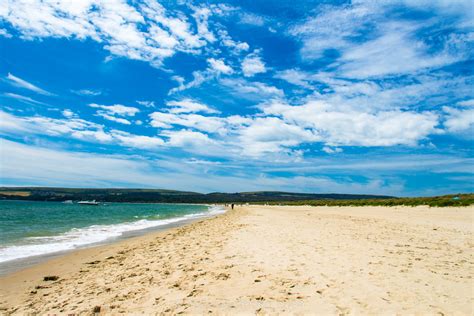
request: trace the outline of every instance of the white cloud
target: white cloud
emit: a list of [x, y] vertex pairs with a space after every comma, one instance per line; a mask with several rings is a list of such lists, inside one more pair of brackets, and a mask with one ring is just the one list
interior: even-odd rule
[[105, 105], [101, 105], [93, 103], [89, 104], [89, 106], [93, 108], [98, 108], [103, 110], [110, 115], [127, 116], [133, 116], [140, 111], [138, 108], [126, 106], [119, 104], [111, 105], [109, 106]]
[[208, 165], [221, 165], [222, 163], [218, 161], [212, 161], [199, 159], [193, 158], [183, 161], [188, 164]]
[[12, 35], [8, 33], [8, 31], [2, 28], [0, 28], [0, 36], [2, 36], [6, 38], [11, 38], [12, 36]]
[[471, 133], [471, 138], [474, 134], [474, 109], [470, 108], [464, 109], [458, 109], [444, 106], [443, 111], [447, 114], [446, 119], [443, 124], [446, 128], [448, 132], [454, 133], [467, 132]]
[[[50, 149], [38, 146], [22, 144], [3, 139], [1, 141], [3, 149], [0, 153], [1, 158], [0, 171], [2, 175], [2, 181], [15, 180], [27, 185], [73, 186], [84, 187], [97, 187], [121, 184], [132, 186], [153, 186], [160, 185], [170, 189], [178, 184], [166, 179], [167, 175], [152, 170], [152, 164], [136, 156], [110, 155], [105, 155]], [[51, 178], [51, 174], [56, 175]]]
[[158, 147], [165, 145], [165, 141], [158, 137], [152, 137], [141, 135], [134, 135], [126, 132], [114, 130], [110, 134], [122, 145], [128, 147], [146, 149], [155, 149]]
[[224, 86], [230, 89], [231, 92], [237, 95], [241, 98], [249, 98], [247, 99], [274, 97], [284, 97], [284, 92], [280, 89], [262, 82], [250, 82], [244, 79], [238, 78], [222, 78], [219, 82]]
[[240, 14], [240, 23], [241, 23], [258, 26], [262, 26], [265, 24], [265, 20], [263, 17], [256, 14], [247, 12], [244, 12]]
[[302, 71], [298, 69], [288, 69], [286, 70], [279, 71], [273, 76], [276, 78], [284, 80], [294, 85], [310, 89], [312, 88], [310, 82], [314, 80], [313, 76], [310, 74], [306, 72]]
[[0, 111], [0, 120], [2, 123], [0, 126], [0, 132], [2, 135], [17, 134], [25, 133], [30, 132], [30, 129], [28, 125], [25, 121], [19, 119], [15, 116], [1, 110]]
[[218, 31], [219, 39], [222, 45], [226, 47], [231, 49], [231, 53], [238, 55], [239, 54], [245, 51], [248, 51], [250, 47], [249, 47], [248, 43], [244, 42], [240, 42], [236, 41], [231, 38], [226, 30], [222, 29]]
[[340, 60], [343, 63], [340, 68], [341, 73], [346, 77], [359, 78], [377, 77], [389, 75], [411, 73], [428, 68], [445, 66], [459, 60], [455, 57], [445, 52], [434, 54], [428, 54], [429, 48], [423, 42], [415, 39], [413, 34], [417, 31], [419, 25], [414, 24], [394, 22], [385, 24], [380, 26], [382, 34], [375, 39], [367, 42], [355, 45], [346, 50]]
[[341, 148], [335, 147], [329, 147], [325, 146], [322, 148], [322, 152], [323, 151], [329, 154], [341, 153], [343, 150]]
[[474, 106], [474, 99], [469, 99], [471, 100], [466, 100], [458, 102], [457, 104], [461, 106]]
[[430, 135], [439, 131], [436, 127], [438, 123], [438, 116], [430, 112], [414, 112], [395, 110], [390, 111], [362, 112], [344, 108], [338, 109], [323, 101], [309, 101], [301, 106], [293, 106], [278, 102], [262, 106], [263, 112], [268, 115], [275, 115], [280, 117], [286, 122], [298, 125], [302, 128], [307, 128], [312, 130], [314, 134], [318, 136], [321, 141], [330, 146], [385, 146], [406, 145], [413, 146]]
[[184, 83], [184, 78], [177, 76], [174, 77], [174, 80], [178, 82], [178, 86], [169, 90], [168, 94], [170, 95], [180, 91], [184, 91], [184, 90], [200, 86], [202, 84], [206, 81], [211, 79], [214, 78], [216, 73], [207, 70], [205, 71], [193, 71], [192, 76], [193, 74], [193, 79], [187, 83]]
[[170, 101], [166, 103], [166, 105], [171, 108], [167, 111], [174, 114], [183, 113], [193, 113], [197, 112], [212, 113], [217, 113], [219, 112], [213, 109], [212, 109], [206, 105], [198, 102], [191, 99], [186, 98], [178, 101]]
[[142, 100], [144, 101], [136, 101], [138, 104], [146, 107], [150, 107], [154, 108], [155, 106], [155, 102], [153, 101], [146, 101]]
[[252, 53], [246, 56], [242, 63], [242, 70], [244, 74], [244, 76], [249, 77], [251, 77], [255, 75], [255, 74], [262, 73], [266, 72], [265, 64], [260, 57], [257, 52]]
[[[162, 131], [161, 135], [168, 138], [167, 144], [171, 146], [178, 147], [190, 147], [191, 150], [194, 147], [199, 147], [204, 148], [201, 146], [209, 146], [215, 143], [214, 141], [209, 138], [206, 134], [199, 132], [188, 130], [181, 130], [177, 131]], [[205, 147], [207, 151], [210, 147]]]
[[208, 21], [209, 17], [212, 13], [210, 9], [206, 7], [196, 7], [198, 8], [194, 8], [194, 12], [193, 17], [194, 17], [196, 21], [198, 34], [203, 38], [204, 38], [209, 42], [211, 43], [216, 41], [216, 38], [213, 32], [212, 33], [209, 29]]
[[102, 91], [98, 90], [88, 89], [82, 89], [78, 90], [71, 90], [72, 93], [83, 96], [97, 96], [102, 94]]
[[25, 80], [15, 76], [13, 74], [9, 73], [8, 74], [6, 78], [12, 85], [26, 89], [43, 95], [52, 96], [53, 94], [43, 89], [42, 89], [35, 85]]
[[178, 83], [177, 87], [170, 89], [167, 95], [171, 95], [177, 92], [182, 91], [200, 86], [205, 82], [219, 77], [221, 73], [222, 74], [231, 74], [235, 72], [230, 66], [226, 65], [223, 59], [208, 58], [207, 60], [209, 67], [204, 70], [192, 72], [193, 79], [186, 83], [184, 78], [179, 76], [173, 76], [172, 79]]
[[9, 98], [15, 99], [21, 101], [28, 103], [35, 104], [43, 105], [47, 105], [46, 103], [38, 101], [29, 97], [13, 93], [4, 93], [3, 95]]
[[297, 24], [289, 29], [289, 33], [300, 38], [303, 43], [300, 53], [304, 59], [312, 60], [322, 57], [324, 52], [329, 49], [336, 49], [338, 50], [346, 48], [349, 44], [346, 39], [351, 36], [365, 23], [372, 20], [379, 10], [377, 6], [366, 5], [359, 3], [353, 5], [335, 6], [320, 6], [320, 11], [312, 15], [303, 24]]
[[231, 74], [233, 73], [233, 69], [230, 66], [226, 65], [223, 59], [218, 59], [211, 58], [207, 59], [207, 63], [208, 62], [211, 69], [219, 73], [227, 74]]
[[320, 139], [311, 131], [292, 124], [289, 124], [278, 118], [274, 117], [266, 117], [264, 118], [255, 118], [250, 125], [242, 128], [238, 131], [240, 143], [239, 146], [243, 149], [242, 153], [247, 156], [262, 156], [269, 153], [276, 153], [293, 152], [289, 148], [294, 147], [306, 142], [313, 142]]
[[27, 117], [20, 117], [1, 111], [2, 122], [9, 122], [1, 125], [0, 130], [1, 132], [11, 135], [20, 135], [24, 136], [28, 134], [32, 134], [56, 136], [68, 135], [77, 138], [82, 138], [86, 137], [101, 141], [108, 141], [112, 139], [103, 135], [103, 127], [100, 125], [74, 117], [65, 119], [56, 119], [39, 116]]
[[[394, 194], [400, 192], [402, 188], [398, 183], [386, 183], [380, 180], [372, 179], [366, 184], [358, 184], [351, 182], [339, 182], [326, 177], [271, 177], [260, 173], [250, 172], [244, 175], [240, 174], [224, 176], [214, 173], [208, 174], [209, 169], [229, 168], [226, 164], [206, 164], [204, 168], [199, 168], [194, 164], [184, 164], [180, 161], [166, 160], [148, 160], [137, 155], [105, 155], [45, 148], [37, 145], [23, 144], [2, 139], [2, 146], [4, 150], [0, 151], [0, 174], [2, 174], [2, 185], [14, 181], [29, 185], [65, 186], [86, 187], [108, 187], [112, 186], [135, 187], [147, 187], [206, 192], [225, 192], [271, 190], [279, 190], [309, 192], [374, 193]], [[55, 173], [55, 177], [50, 176]]]
[[115, 122], [126, 125], [131, 125], [131, 123], [129, 120], [111, 115], [108, 114], [98, 110], [97, 115], [107, 120]]
[[32, 0], [30, 1], [13, 1], [8, 4], [8, 10], [0, 10], [0, 17], [20, 34], [23, 39], [32, 40], [39, 38], [51, 37], [84, 40], [89, 39], [99, 43], [114, 56], [124, 57], [149, 62], [151, 65], [161, 67], [164, 59], [172, 56], [177, 52], [192, 54], [199, 54], [207, 44], [217, 42], [210, 23], [210, 17], [224, 13], [221, 5], [216, 5], [193, 7], [194, 13], [189, 17], [182, 11], [166, 9], [163, 5], [155, 1], [142, 1], [134, 6], [123, 0], [111, 0], [100, 2], [90, 0], [82, 1], [48, 1]]
[[216, 113], [220, 113], [206, 105], [189, 98], [179, 100], [169, 101], [165, 104], [169, 107], [165, 112], [154, 112], [149, 115], [151, 119], [150, 124], [151, 126], [162, 129], [170, 129], [176, 126], [187, 127], [210, 133], [223, 133], [225, 130], [225, 119], [214, 116], [205, 116], [197, 113], [215, 114]]
[[[117, 130], [113, 130], [109, 132], [104, 131], [104, 126], [78, 118], [71, 110], [66, 110], [62, 112], [68, 119], [55, 119], [38, 116], [30, 117], [18, 117], [2, 111], [0, 111], [0, 120], [6, 123], [1, 125], [0, 134], [16, 136], [21, 135], [22, 137], [30, 134], [35, 135], [64, 136], [90, 142], [96, 142], [112, 144], [115, 143], [126, 147], [146, 149], [153, 149], [159, 146], [166, 146], [164, 140], [158, 137], [151, 137], [143, 135], [136, 135]], [[115, 120], [118, 118], [112, 117], [111, 119]]]
[[[339, 75], [354, 78], [364, 78], [408, 74], [445, 66], [466, 58], [466, 48], [460, 50], [469, 40], [463, 32], [461, 23], [453, 22], [450, 18], [444, 19], [453, 13], [448, 10], [439, 10], [436, 17], [422, 21], [416, 20], [403, 19], [398, 15], [392, 13], [402, 5], [411, 5], [393, 1], [383, 2], [365, 1], [358, 1], [351, 4], [334, 6], [319, 6], [313, 15], [304, 22], [290, 28], [289, 33], [302, 41], [302, 47], [300, 53], [304, 61], [310, 61], [321, 58], [329, 51], [335, 51], [341, 55], [331, 66]], [[441, 28], [435, 30], [429, 38], [425, 36], [420, 37], [420, 33], [425, 32], [428, 27]], [[446, 29], [450, 33], [449, 37], [442, 35]], [[431, 6], [426, 5], [422, 10], [427, 10]], [[459, 10], [458, 14], [465, 15]]]
[[62, 113], [64, 117], [69, 118], [75, 117], [76, 115], [75, 113], [68, 109], [66, 109], [61, 112]]
[[154, 112], [149, 115], [151, 119], [150, 125], [157, 128], [166, 129], [170, 129], [174, 126], [179, 126], [191, 128], [202, 131], [210, 133], [225, 133], [225, 120], [221, 118], [212, 116], [205, 116], [197, 114], [181, 113], [178, 114], [161, 112]]
[[102, 129], [99, 129], [95, 130], [72, 130], [70, 133], [71, 137], [81, 140], [89, 142], [94, 142], [94, 143], [98, 142], [101, 143], [112, 143], [113, 141], [113, 137]]

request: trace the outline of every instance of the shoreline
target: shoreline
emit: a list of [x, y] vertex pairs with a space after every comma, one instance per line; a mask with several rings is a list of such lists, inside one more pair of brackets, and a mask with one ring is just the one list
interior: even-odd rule
[[[472, 240], [474, 208], [380, 207], [351, 208], [337, 207], [238, 206], [235, 210], [178, 227], [92, 248], [78, 250], [8, 275], [0, 277], [0, 313], [91, 313], [98, 305], [101, 313], [180, 313], [199, 314], [211, 312], [224, 313], [317, 313], [336, 314], [425, 313], [472, 314], [474, 245]], [[43, 276], [59, 276], [57, 281], [43, 281]]]
[[218, 210], [210, 210], [214, 207], [219, 207], [224, 214], [227, 211], [224, 205], [217, 205], [205, 204], [208, 208], [209, 214], [200, 215], [196, 217], [183, 218], [178, 221], [145, 228], [127, 231], [123, 232], [121, 236], [108, 238], [102, 241], [81, 245], [75, 248], [66, 250], [62, 250], [31, 256], [0, 262], [0, 277], [7, 276], [12, 273], [23, 270], [26, 268], [41, 264], [55, 258], [61, 257], [68, 254], [85, 249], [86, 249], [110, 245], [120, 242], [120, 241], [147, 235], [153, 233], [160, 232], [187, 225], [196, 221], [214, 217], [222, 214], [221, 211], [214, 213]]

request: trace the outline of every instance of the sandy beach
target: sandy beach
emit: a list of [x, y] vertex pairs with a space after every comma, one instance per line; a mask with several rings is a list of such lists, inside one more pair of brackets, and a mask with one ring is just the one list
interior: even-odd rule
[[[0, 314], [46, 313], [77, 314], [159, 313], [212, 314], [429, 314], [473, 315], [474, 261], [473, 217], [474, 208], [384, 207], [309, 207], [245, 206], [216, 217], [200, 221], [178, 228], [118, 242], [114, 244], [76, 251], [24, 270], [0, 278]], [[44, 276], [58, 276], [57, 280], [43, 281]]]

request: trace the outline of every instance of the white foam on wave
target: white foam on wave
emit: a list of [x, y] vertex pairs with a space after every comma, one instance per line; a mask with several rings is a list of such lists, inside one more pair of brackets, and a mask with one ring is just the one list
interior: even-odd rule
[[19, 259], [75, 249], [89, 245], [104, 242], [110, 239], [121, 237], [124, 233], [156, 227], [164, 226], [169, 224], [176, 223], [192, 219], [196, 219], [220, 214], [226, 212], [221, 206], [209, 206], [209, 210], [205, 212], [189, 214], [179, 217], [166, 219], [152, 220], [142, 219], [137, 221], [111, 225], [93, 225], [85, 228], [73, 229], [63, 234], [56, 236], [32, 237], [26, 238], [21, 245], [16, 245], [0, 247], [0, 262], [4, 262]]

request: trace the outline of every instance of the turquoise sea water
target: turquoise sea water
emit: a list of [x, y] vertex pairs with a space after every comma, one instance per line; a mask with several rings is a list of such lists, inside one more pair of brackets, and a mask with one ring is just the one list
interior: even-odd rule
[[0, 201], [0, 262], [74, 249], [120, 237], [128, 233], [167, 225], [195, 218], [204, 217], [222, 212], [220, 208], [201, 205], [169, 204], [143, 204], [121, 203], [108, 203], [97, 206], [92, 206], [54, 202], [6, 201]]

